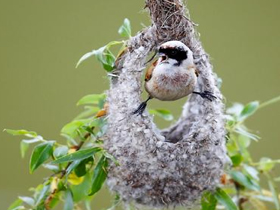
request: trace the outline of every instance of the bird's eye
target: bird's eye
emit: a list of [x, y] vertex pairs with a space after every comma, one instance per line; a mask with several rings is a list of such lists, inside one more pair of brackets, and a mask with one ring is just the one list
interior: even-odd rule
[[170, 54], [172, 55], [176, 55], [177, 53], [177, 51], [175, 50], [171, 50]]

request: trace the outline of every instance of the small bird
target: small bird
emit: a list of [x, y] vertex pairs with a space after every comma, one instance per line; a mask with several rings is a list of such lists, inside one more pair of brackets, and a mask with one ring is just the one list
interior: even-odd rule
[[[193, 59], [193, 52], [183, 43], [179, 41], [169, 41], [162, 44], [157, 51], [158, 59], [152, 63], [151, 67], [148, 68], [145, 77], [145, 88], [149, 95], [148, 99], [141, 103], [137, 109], [132, 113], [135, 114], [141, 115], [145, 109], [149, 100], [153, 98], [163, 101], [172, 101], [177, 100], [186, 96], [192, 93], [198, 94], [203, 98], [205, 98], [211, 101], [216, 98], [210, 91], [198, 92], [194, 91], [196, 87], [198, 74]], [[154, 55], [151, 60], [155, 57]]]

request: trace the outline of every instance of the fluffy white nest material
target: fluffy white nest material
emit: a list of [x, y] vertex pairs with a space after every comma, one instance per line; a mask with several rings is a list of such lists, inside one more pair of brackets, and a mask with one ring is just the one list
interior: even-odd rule
[[[186, 12], [181, 0], [147, 0], [146, 5], [149, 8], [152, 20], [152, 26], [146, 29], [130, 40], [128, 44], [128, 50], [122, 55], [115, 72], [119, 75], [113, 79], [108, 94], [109, 111], [107, 139], [105, 143], [106, 149], [120, 162], [120, 166], [110, 165], [107, 184], [111, 190], [117, 192], [124, 201], [155, 207], [165, 207], [181, 205], [192, 206], [201, 196], [205, 190], [214, 190], [218, 184], [228, 158], [226, 154], [225, 141], [225, 131], [222, 96], [217, 86], [208, 57], [197, 38], [191, 21], [184, 16]], [[145, 111], [142, 117], [130, 114], [140, 105], [140, 99], [142, 80], [141, 78], [145, 60], [150, 51], [162, 43], [171, 40], [179, 40], [183, 42], [193, 51], [195, 56], [200, 58], [195, 61], [199, 72], [199, 83], [196, 91], [210, 91], [218, 98], [213, 101], [206, 100], [197, 95], [190, 96], [184, 107], [181, 117], [175, 125], [163, 131], [159, 130], [153, 122], [152, 117]]]

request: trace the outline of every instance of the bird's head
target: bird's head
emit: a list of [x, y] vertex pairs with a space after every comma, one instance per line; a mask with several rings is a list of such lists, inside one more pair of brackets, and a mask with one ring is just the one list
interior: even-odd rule
[[159, 64], [163, 64], [165, 63], [170, 65], [181, 66], [186, 66], [193, 65], [193, 52], [183, 43], [179, 41], [169, 41], [167, 42], [166, 42], [161, 45], [160, 46], [158, 50], [159, 59], [158, 60]]

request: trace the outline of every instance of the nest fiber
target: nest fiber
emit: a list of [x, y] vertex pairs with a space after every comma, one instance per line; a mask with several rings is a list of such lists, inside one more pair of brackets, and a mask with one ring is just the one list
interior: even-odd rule
[[[118, 61], [108, 94], [109, 112], [107, 137], [105, 146], [109, 153], [116, 157], [121, 166], [117, 166], [112, 163], [109, 168], [107, 184], [111, 190], [117, 192], [125, 202], [130, 202], [155, 207], [163, 207], [183, 205], [192, 206], [201, 196], [205, 190], [214, 190], [217, 186], [228, 158], [226, 154], [225, 143], [225, 133], [222, 96], [217, 86], [208, 57], [201, 45], [194, 30], [192, 22], [185, 16], [186, 10], [181, 0], [147, 0], [146, 5], [150, 12], [152, 25], [128, 41], [126, 50]], [[170, 40], [178, 40], [184, 42], [193, 52], [196, 58], [195, 62], [199, 73], [197, 91], [210, 91], [218, 98], [213, 101], [206, 100], [196, 95], [190, 96], [183, 108], [182, 115], [175, 125], [163, 131], [159, 130], [153, 122], [152, 117], [145, 111], [142, 117], [130, 114], [139, 106], [142, 82], [142, 75], [145, 61], [150, 52], [162, 43]]]

